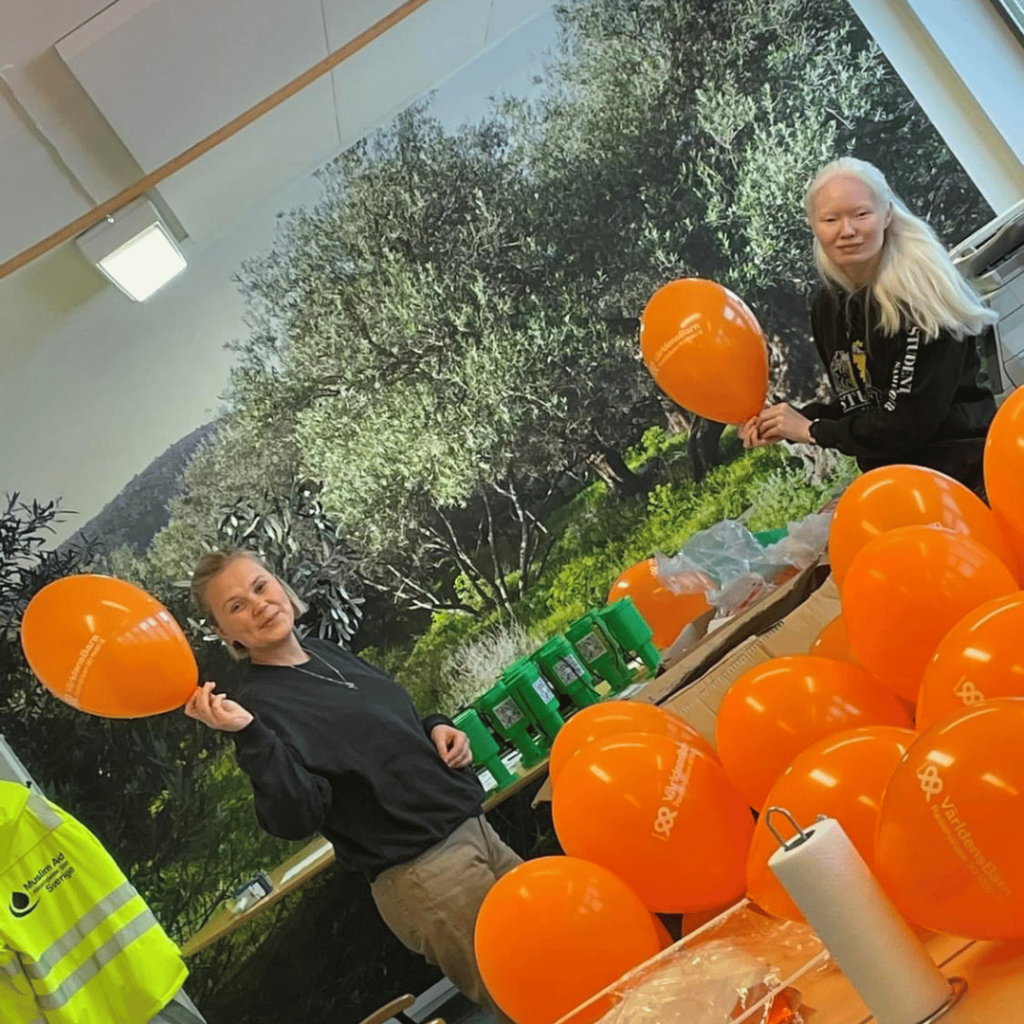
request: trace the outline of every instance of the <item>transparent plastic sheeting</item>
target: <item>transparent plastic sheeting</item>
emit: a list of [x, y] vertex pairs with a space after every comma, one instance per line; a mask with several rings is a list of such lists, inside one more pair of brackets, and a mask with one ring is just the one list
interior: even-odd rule
[[708, 603], [722, 616], [732, 615], [742, 610], [768, 590], [774, 589], [797, 572], [815, 563], [826, 548], [832, 516], [831, 512], [812, 514], [789, 526], [787, 537], [763, 549], [750, 531], [738, 521], [726, 520], [693, 535], [676, 556], [656, 555], [657, 571], [665, 586], [679, 594], [704, 592]]
[[568, 1024], [742, 1024], [809, 1024], [814, 1007], [806, 1004], [804, 992], [825, 974], [839, 973], [818, 938], [807, 925], [768, 918], [744, 900], [729, 911], [684, 938], [627, 975], [561, 1020]]

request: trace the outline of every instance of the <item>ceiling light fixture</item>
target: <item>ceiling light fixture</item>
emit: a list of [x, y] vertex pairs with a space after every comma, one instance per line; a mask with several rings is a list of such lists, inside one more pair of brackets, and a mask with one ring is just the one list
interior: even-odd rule
[[103, 221], [76, 238], [76, 243], [83, 254], [114, 284], [133, 301], [143, 301], [184, 270], [187, 264], [176, 241], [153, 205], [144, 197], [120, 209]]

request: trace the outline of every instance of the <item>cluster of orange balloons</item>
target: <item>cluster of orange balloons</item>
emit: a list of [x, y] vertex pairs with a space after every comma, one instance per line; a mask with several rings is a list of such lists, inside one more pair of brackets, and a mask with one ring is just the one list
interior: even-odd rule
[[[866, 473], [845, 491], [835, 512], [828, 548], [839, 591], [843, 613], [820, 633], [803, 665], [807, 679], [789, 669], [789, 684], [771, 689], [771, 681], [785, 676], [787, 659], [765, 665], [741, 678], [727, 694], [717, 723], [716, 746], [727, 774], [757, 807], [783, 806], [805, 823], [821, 813], [838, 819], [900, 910], [918, 926], [975, 940], [1024, 937], [1024, 760], [1019, 756], [1024, 727], [1024, 574], [1024, 388], [1003, 404], [991, 428], [985, 451], [985, 473], [992, 509], [959, 483], [925, 467], [889, 466]], [[761, 819], [747, 859], [748, 896], [769, 912], [797, 920], [799, 913], [766, 866], [777, 845]], [[815, 714], [822, 713], [812, 664], [816, 659], [858, 674], [861, 696], [850, 702], [838, 695], [843, 713], [825, 711], [825, 718], [839, 727], [814, 736]], [[879, 717], [878, 694], [898, 697], [914, 714], [914, 723]], [[875, 721], [863, 720], [856, 729], [846, 717], [873, 693]]]
[[139, 718], [183, 707], [198, 683], [198, 668], [187, 640], [169, 610], [143, 590], [119, 579], [100, 575], [84, 574], [62, 578], [42, 588], [28, 604], [21, 623], [21, 645], [31, 668], [47, 690], [76, 709], [108, 718]]
[[651, 628], [655, 646], [661, 649], [668, 648], [677, 638], [686, 625], [710, 609], [703, 590], [687, 593], [677, 593], [663, 583], [657, 571], [657, 560], [653, 557], [635, 564], [624, 571], [613, 583], [609, 591], [607, 603], [611, 604], [628, 596]]
[[[579, 710], [557, 734], [551, 753], [552, 809], [556, 832], [566, 856], [529, 862], [500, 880], [486, 897], [476, 927], [476, 952], [482, 976], [496, 1002], [520, 1024], [550, 1024], [618, 979], [627, 970], [643, 962], [671, 941], [652, 912], [687, 912], [711, 909], [740, 899], [746, 887], [746, 859], [755, 823], [746, 802], [728, 780], [710, 743], [681, 718], [657, 706], [623, 701], [609, 701]], [[575, 1024], [586, 1024], [607, 1012], [613, 1000], [601, 998], [574, 1019]], [[566, 968], [565, 950], [573, 949], [572, 970]]]

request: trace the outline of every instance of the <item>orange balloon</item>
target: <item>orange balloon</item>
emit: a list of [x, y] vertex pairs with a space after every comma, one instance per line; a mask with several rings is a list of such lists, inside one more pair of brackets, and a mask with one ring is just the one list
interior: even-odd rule
[[653, 912], [684, 913], [720, 906], [740, 897], [745, 889], [745, 863], [754, 818], [715, 760], [695, 746], [650, 733], [623, 733], [598, 739], [579, 750], [563, 768], [553, 795], [552, 810], [557, 837], [566, 853], [600, 863], [626, 881]]
[[710, 608], [703, 591], [698, 593], [678, 594], [663, 584], [657, 573], [657, 563], [653, 557], [629, 567], [612, 583], [606, 603], [610, 604], [627, 596], [631, 597], [638, 610], [651, 628], [655, 646], [662, 649], [669, 647], [676, 639], [683, 628]]
[[913, 730], [889, 726], [868, 726], [825, 737], [800, 754], [775, 782], [766, 800], [756, 827], [747, 863], [748, 897], [766, 912], [789, 920], [804, 921], [803, 916], [768, 866], [768, 860], [778, 849], [779, 844], [768, 828], [764, 812], [774, 806], [785, 808], [802, 824], [813, 822], [819, 814], [836, 819], [870, 867], [873, 862], [875, 837], [883, 793], [894, 771], [916, 736]]
[[761, 808], [776, 780], [797, 755], [822, 738], [861, 726], [882, 725], [910, 728], [910, 719], [894, 695], [879, 684], [864, 669], [840, 661], [810, 656], [793, 656], [770, 660], [742, 674], [727, 692], [721, 704], [716, 724], [716, 746], [724, 771], [752, 808]]
[[861, 667], [852, 648], [844, 620], [840, 614], [822, 629], [810, 646], [808, 654], [812, 656], [828, 658], [849, 663]]
[[1017, 544], [1018, 554], [1024, 555], [1024, 547], [1018, 546], [1024, 543], [1024, 387], [1018, 387], [1001, 405], [988, 431], [984, 453], [984, 476], [988, 498], [992, 507], [1007, 524]]
[[678, 404], [704, 418], [726, 423], [742, 423], [763, 410], [768, 388], [768, 355], [763, 333], [753, 313], [738, 296], [712, 281], [696, 278], [674, 280], [657, 290], [646, 305], [641, 318], [640, 341], [643, 359], [658, 386]]
[[98, 575], [77, 575], [59, 579], [40, 590], [29, 603], [21, 624], [21, 643], [30, 667], [46, 688], [74, 708], [93, 714], [111, 718], [137, 718], [161, 713], [183, 706], [198, 684], [198, 669], [187, 639], [169, 611], [144, 591], [119, 579]]
[[944, 527], [955, 533], [972, 537], [998, 557], [1016, 575], [1019, 569], [1019, 562], [995, 516], [980, 498], [959, 482], [935, 470], [913, 465], [890, 465], [870, 471], [855, 480], [842, 495], [835, 510], [829, 536], [829, 558], [837, 586], [842, 588], [853, 558], [867, 542], [894, 528], [913, 525], [935, 525]]
[[917, 728], [921, 732], [952, 712], [972, 707], [986, 700], [1004, 697], [1024, 697], [1024, 591], [984, 603], [955, 625], [939, 644], [924, 673], [917, 706]]
[[641, 732], [654, 733], [696, 746], [709, 756], [717, 759], [713, 747], [682, 718], [661, 707], [631, 701], [607, 701], [581, 709], [572, 716], [558, 732], [552, 745], [549, 762], [549, 774], [554, 787], [567, 761], [581, 748], [599, 738], [625, 732]]
[[[484, 898], [475, 925], [475, 953], [480, 973], [490, 995], [516, 1024], [551, 1024], [660, 951], [661, 937], [651, 914], [627, 884], [599, 865], [571, 857], [544, 857], [527, 861], [499, 879]], [[580, 1021], [594, 1018], [586, 1013]]]
[[997, 699], [952, 713], [918, 736], [895, 771], [883, 799], [875, 851], [875, 866], [879, 879], [899, 909], [916, 925], [935, 931], [971, 939], [996, 940], [1024, 937], [1024, 813], [1024, 758], [1020, 757], [1024, 728], [1024, 698]]
[[916, 701], [923, 674], [940, 641], [960, 619], [986, 601], [1018, 591], [1018, 586], [1007, 567], [992, 553], [970, 537], [937, 527], [917, 525], [896, 528], [868, 542], [855, 557], [846, 579], [843, 594], [843, 613], [853, 650], [863, 666], [887, 686], [907, 700]]

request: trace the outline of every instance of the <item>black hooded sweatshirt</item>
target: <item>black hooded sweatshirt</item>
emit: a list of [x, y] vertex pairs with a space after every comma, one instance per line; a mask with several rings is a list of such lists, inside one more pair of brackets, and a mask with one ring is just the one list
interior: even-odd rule
[[[428, 733], [439, 723], [452, 724], [443, 715], [421, 720], [407, 692], [389, 676], [334, 644], [306, 637], [301, 643], [314, 655], [300, 667], [251, 664], [236, 699], [255, 716], [250, 724], [233, 735], [238, 763], [251, 779], [258, 822], [269, 833], [287, 839], [303, 839], [318, 831], [333, 845], [338, 863], [346, 870], [364, 872], [371, 880], [383, 869], [412, 859], [446, 838], [467, 819], [480, 814], [484, 790], [471, 767], [453, 771], [441, 759]], [[345, 682], [340, 681], [324, 662], [336, 668]]]
[[856, 457], [862, 471], [897, 463], [918, 465], [938, 470], [979, 491], [982, 487], [982, 461], [985, 436], [996, 410], [992, 392], [981, 381], [981, 359], [976, 337], [958, 340], [946, 331], [927, 341], [917, 325], [906, 325], [893, 335], [884, 334], [878, 323], [879, 314], [867, 288], [850, 295], [825, 286], [817, 294], [812, 305], [812, 329], [817, 350], [827, 370], [836, 400], [830, 403], [813, 403], [800, 411], [815, 422], [810, 432], [817, 444]]

